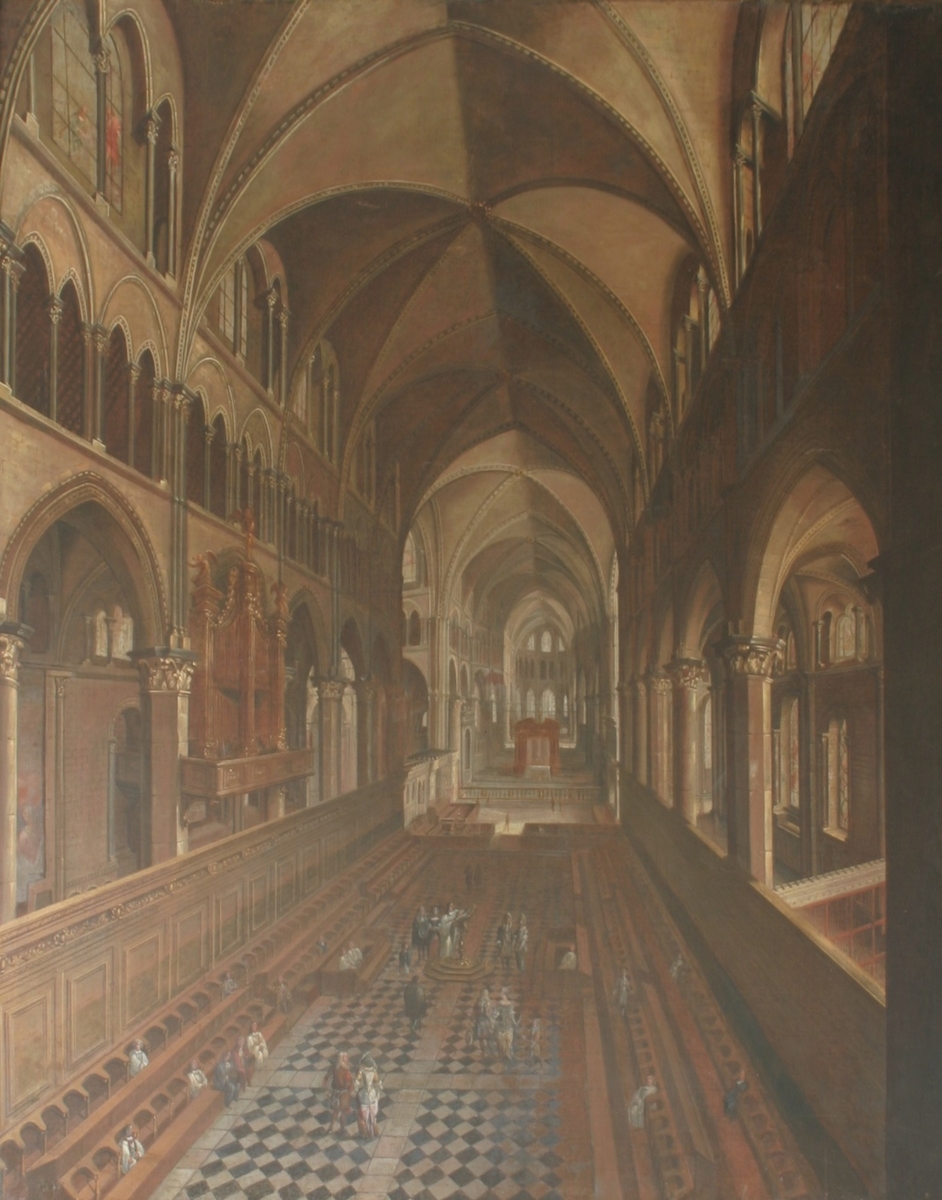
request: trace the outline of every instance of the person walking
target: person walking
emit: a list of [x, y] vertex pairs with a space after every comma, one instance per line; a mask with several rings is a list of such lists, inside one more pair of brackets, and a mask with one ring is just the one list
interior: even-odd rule
[[525, 913], [521, 912], [519, 917], [518, 924], [514, 937], [514, 943], [513, 945], [517, 968], [521, 972], [525, 970], [528, 945], [528, 931]]
[[513, 950], [514, 935], [512, 915], [507, 911], [497, 934], [497, 945], [498, 953], [501, 958], [504, 971], [509, 969], [511, 957]]
[[426, 994], [418, 975], [413, 975], [411, 981], [405, 986], [403, 994], [405, 1013], [410, 1022], [410, 1028], [415, 1032], [420, 1032], [421, 1024], [428, 1007]]

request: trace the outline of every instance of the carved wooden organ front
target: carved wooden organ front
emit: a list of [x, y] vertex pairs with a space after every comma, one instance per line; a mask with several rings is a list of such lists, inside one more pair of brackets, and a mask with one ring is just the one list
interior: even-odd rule
[[193, 680], [190, 707], [190, 744], [192, 757], [214, 760], [244, 758], [285, 749], [285, 653], [288, 619], [284, 585], [277, 583], [270, 586], [274, 599], [272, 614], [265, 614], [265, 577], [251, 558], [251, 536], [246, 537], [245, 551], [228, 571], [224, 593], [213, 585], [210, 555], [198, 558], [190, 622], [191, 645], [198, 657]]

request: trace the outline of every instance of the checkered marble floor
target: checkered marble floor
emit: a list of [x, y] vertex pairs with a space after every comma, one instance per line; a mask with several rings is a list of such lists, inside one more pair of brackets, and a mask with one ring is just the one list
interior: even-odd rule
[[[486, 899], [486, 925], [481, 925], [479, 950], [494, 967], [486, 980], [494, 999], [505, 986], [520, 1019], [511, 1061], [471, 1043], [475, 1007], [483, 983], [443, 985], [425, 981], [430, 1009], [422, 1030], [414, 1033], [403, 1015], [402, 986], [395, 951], [369, 993], [357, 998], [321, 997], [279, 1045], [243, 1095], [189, 1151], [158, 1192], [154, 1200], [225, 1200], [229, 1197], [279, 1198], [381, 1196], [391, 1200], [447, 1200], [451, 1198], [510, 1200], [561, 1200], [560, 1113], [560, 1025], [557, 1001], [529, 996], [526, 973], [504, 968], [496, 956], [496, 932], [502, 912], [526, 910], [535, 942], [544, 926], [570, 921], [571, 891], [543, 870], [502, 874], [491, 883]], [[324, 1079], [330, 1062], [339, 1050], [348, 1051], [354, 1070], [361, 1054], [372, 1053], [384, 1082], [376, 1139], [359, 1139], [354, 1120], [345, 1132], [331, 1131]], [[420, 897], [425, 903], [448, 903], [447, 884], [455, 873], [445, 858]], [[412, 906], [393, 913], [389, 929], [396, 945], [411, 932]], [[565, 1187], [566, 1198], [592, 1194], [591, 1177], [583, 1190]], [[533, 1021], [540, 1019], [538, 1041], [532, 1039]]]

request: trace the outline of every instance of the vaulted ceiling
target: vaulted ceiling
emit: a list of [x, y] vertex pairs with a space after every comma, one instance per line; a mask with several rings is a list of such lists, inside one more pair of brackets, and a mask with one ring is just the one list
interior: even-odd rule
[[[586, 576], [609, 570], [613, 546], [624, 545], [632, 523], [633, 473], [644, 492], [653, 484], [644, 431], [652, 403], [663, 406], [670, 383], [672, 306], [678, 270], [693, 260], [704, 269], [722, 307], [728, 300], [731, 229], [730, 88], [738, 6], [704, 0], [300, 0], [292, 6], [201, 5], [171, 0], [188, 78], [187, 304], [179, 363], [185, 372], [197, 322], [234, 257], [263, 235], [282, 255], [291, 314], [289, 363], [296, 380], [319, 338], [329, 338], [341, 367], [345, 472], [365, 424], [376, 420], [379, 490], [397, 468], [406, 523], [425, 502], [461, 514], [462, 588], [504, 612], [525, 592], [527, 573], [537, 570], [590, 610], [608, 584]], [[476, 447], [489, 447], [474, 472], [455, 474], [455, 464]], [[522, 455], [540, 459], [539, 477], [507, 475], [524, 467]], [[575, 517], [581, 489], [595, 497], [596, 512]], [[604, 526], [608, 547], [593, 546], [584, 522]], [[515, 567], [494, 576], [496, 558]], [[484, 539], [484, 524], [503, 532]]]

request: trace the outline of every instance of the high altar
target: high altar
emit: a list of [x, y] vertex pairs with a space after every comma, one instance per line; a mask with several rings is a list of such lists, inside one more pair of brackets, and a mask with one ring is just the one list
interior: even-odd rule
[[559, 745], [559, 725], [554, 719], [547, 719], [541, 722], [529, 718], [515, 723], [515, 743], [514, 774], [528, 778], [549, 779], [560, 770]]

